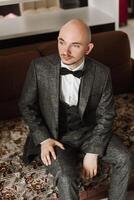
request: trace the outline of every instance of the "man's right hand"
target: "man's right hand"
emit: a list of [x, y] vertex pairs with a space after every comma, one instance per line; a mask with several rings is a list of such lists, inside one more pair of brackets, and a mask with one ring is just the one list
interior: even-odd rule
[[62, 143], [61, 143], [54, 139], [49, 138], [47, 139], [42, 142], [41, 143], [41, 159], [42, 161], [46, 166], [51, 165], [51, 160], [53, 157], [54, 161], [56, 159], [56, 155], [55, 152], [54, 147], [57, 146], [64, 150], [65, 149]]

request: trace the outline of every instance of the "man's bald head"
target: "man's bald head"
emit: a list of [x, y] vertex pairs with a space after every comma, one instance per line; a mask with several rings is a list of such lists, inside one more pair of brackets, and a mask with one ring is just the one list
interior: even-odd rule
[[60, 33], [67, 32], [65, 31], [70, 31], [70, 34], [73, 33], [75, 32], [73, 31], [77, 32], [78, 35], [82, 34], [81, 35], [85, 41], [87, 43], [91, 42], [91, 33], [90, 28], [86, 25], [88, 24], [85, 24], [82, 20], [78, 19], [73, 19], [67, 22], [67, 23], [63, 25], [59, 33], [60, 36]]
[[64, 25], [62, 27], [59, 33], [58, 40], [58, 46], [59, 54], [61, 59], [64, 64], [70, 65], [71, 68], [75, 68], [83, 61], [84, 57], [90, 53], [93, 47], [93, 43], [91, 43], [91, 33], [89, 27], [82, 21], [78, 19], [74, 19], [72, 20], [71, 20]]

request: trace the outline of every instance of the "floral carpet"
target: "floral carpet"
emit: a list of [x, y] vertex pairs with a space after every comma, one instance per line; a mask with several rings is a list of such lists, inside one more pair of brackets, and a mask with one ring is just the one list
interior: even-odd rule
[[[25, 166], [22, 160], [22, 156], [23, 148], [24, 143], [29, 130], [27, 126], [22, 119], [18, 118], [13, 120], [3, 121], [0, 122], [0, 184], [0, 200], [50, 200], [58, 198], [58, 191], [54, 184], [52, 175], [48, 173], [47, 169], [45, 167], [34, 161], [29, 165]], [[115, 100], [117, 115], [114, 125], [114, 133], [118, 134], [123, 140], [125, 145], [130, 149], [130, 151], [134, 152], [134, 94], [124, 94], [122, 95], [115, 96]], [[98, 175], [91, 180], [84, 182], [84, 181], [80, 183], [80, 194], [88, 188], [95, 188], [96, 186], [109, 181], [109, 167], [104, 163], [100, 163], [99, 168]]]

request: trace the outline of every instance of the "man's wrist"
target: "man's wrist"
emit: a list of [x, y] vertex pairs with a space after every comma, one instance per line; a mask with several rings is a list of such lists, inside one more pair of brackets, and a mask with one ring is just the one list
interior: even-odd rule
[[41, 142], [40, 145], [44, 144], [44, 143], [49, 139], [51, 138], [47, 138], [47, 139]]
[[86, 153], [86, 154], [91, 156], [98, 157], [99, 155], [100, 154], [90, 153]]

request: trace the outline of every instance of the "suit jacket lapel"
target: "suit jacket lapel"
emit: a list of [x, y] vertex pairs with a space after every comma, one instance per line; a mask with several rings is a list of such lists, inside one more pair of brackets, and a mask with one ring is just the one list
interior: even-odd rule
[[87, 104], [91, 91], [94, 79], [95, 67], [94, 68], [92, 62], [89, 58], [88, 61], [86, 58], [85, 63], [85, 67], [84, 65], [85, 73], [83, 77], [82, 77], [80, 89], [80, 94], [79, 105], [79, 109], [81, 117], [83, 116], [85, 109], [87, 105]]
[[[82, 77], [80, 89], [79, 109], [81, 116], [83, 116], [91, 91], [94, 79], [95, 69], [95, 68], [93, 65], [91, 60], [89, 59], [87, 60], [86, 58], [85, 63], [85, 67], [84, 65], [85, 71], [85, 75]], [[50, 91], [51, 93], [51, 99], [53, 110], [54, 117], [55, 119], [55, 123], [58, 125], [59, 106], [60, 90], [60, 59], [58, 56], [53, 59], [54, 62], [51, 64], [56, 67], [52, 67], [51, 70], [51, 78], [52, 82]]]
[[52, 65], [55, 66], [51, 68], [52, 72], [51, 70], [51, 87], [50, 91], [51, 95], [51, 102], [53, 113], [55, 119], [55, 123], [58, 124], [58, 120], [59, 108], [59, 103], [60, 87], [60, 61], [59, 57], [55, 57], [53, 60], [53, 61]]

